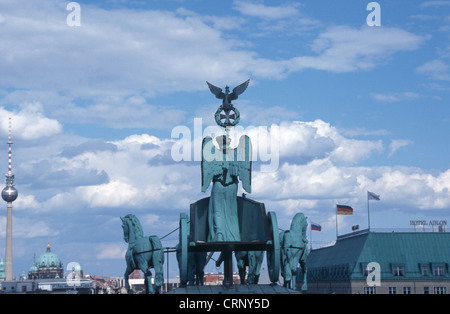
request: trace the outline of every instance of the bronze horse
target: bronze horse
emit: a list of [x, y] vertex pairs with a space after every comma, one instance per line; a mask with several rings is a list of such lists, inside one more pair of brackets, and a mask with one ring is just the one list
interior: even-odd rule
[[[164, 261], [164, 254], [160, 239], [156, 236], [150, 236], [144, 237], [141, 223], [135, 215], [130, 214], [123, 217], [121, 217], [124, 235], [124, 239], [129, 245], [125, 256], [127, 267], [124, 275], [125, 281], [125, 286], [128, 293], [133, 293], [129, 284], [129, 276], [135, 269], [139, 269], [145, 274], [145, 286], [147, 294], [160, 293], [160, 289], [164, 281], [163, 267]], [[151, 268], [155, 268], [155, 277], [154, 281], [155, 289], [153, 289]]]
[[309, 252], [307, 247], [308, 241], [306, 235], [307, 225], [308, 227], [307, 219], [303, 213], [297, 213], [292, 220], [290, 230], [285, 231], [280, 234], [281, 262], [281, 273], [284, 279], [284, 285], [289, 288], [296, 289], [296, 280], [298, 269], [298, 264], [300, 264], [303, 275], [303, 284], [301, 290], [306, 292], [307, 288], [307, 279], [306, 260]]

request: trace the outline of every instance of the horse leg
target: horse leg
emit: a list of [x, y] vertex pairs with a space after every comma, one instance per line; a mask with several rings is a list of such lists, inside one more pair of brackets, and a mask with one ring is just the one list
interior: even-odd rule
[[129, 280], [129, 276], [131, 272], [131, 270], [127, 267], [124, 275], [125, 283], [125, 287], [128, 294], [132, 294], [134, 293], [133, 290], [130, 289]]
[[255, 252], [256, 256], [255, 274], [255, 284], [258, 284], [260, 275], [260, 270], [261, 266], [264, 256], [263, 251], [259, 251], [261, 252]]
[[289, 288], [293, 287], [292, 286], [292, 271], [290, 263], [291, 262], [287, 262], [284, 268], [284, 287]]
[[155, 287], [155, 293], [159, 295], [161, 287], [164, 283], [164, 252], [158, 238], [154, 238], [153, 240], [154, 242], [153, 247], [156, 248], [160, 248], [155, 250], [152, 253], [151, 263], [155, 271], [155, 281], [154, 279]]
[[239, 252], [235, 252], [236, 263], [238, 268], [239, 273], [240, 281], [241, 284], [245, 284], [245, 279], [246, 271], [245, 266], [246, 268], [246, 257], [248, 253], [249, 252], [237, 251]]
[[304, 261], [302, 261], [300, 262], [303, 274], [303, 284], [301, 289], [303, 290], [301, 291], [307, 291], [307, 275], [306, 262]]
[[248, 283], [251, 284], [257, 284], [255, 276], [256, 263], [255, 262], [255, 252], [251, 251], [249, 251], [248, 254], [248, 265], [249, 269], [248, 274]]
[[297, 269], [295, 265], [293, 268], [291, 279], [291, 289], [297, 290], [296, 289]]
[[146, 294], [153, 294], [154, 292], [153, 286], [152, 283], [152, 274], [150, 268], [145, 269], [147, 270], [143, 270], [145, 278], [145, 282]]
[[162, 263], [158, 265], [155, 265], [154, 269], [155, 271], [155, 280], [154, 278], [155, 285], [155, 289], [154, 293], [156, 294], [160, 294], [161, 290], [161, 287], [164, 283], [164, 276], [163, 267], [163, 263]]

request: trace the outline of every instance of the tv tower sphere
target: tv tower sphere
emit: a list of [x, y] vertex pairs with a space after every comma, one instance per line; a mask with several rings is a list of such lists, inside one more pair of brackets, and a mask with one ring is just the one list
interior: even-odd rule
[[[1, 194], [4, 201], [10, 203], [8, 202], [12, 202], [16, 200], [18, 196], [18, 192], [12, 184], [8, 184], [8, 182], [5, 188], [3, 189]], [[8, 175], [6, 179], [8, 181]]]

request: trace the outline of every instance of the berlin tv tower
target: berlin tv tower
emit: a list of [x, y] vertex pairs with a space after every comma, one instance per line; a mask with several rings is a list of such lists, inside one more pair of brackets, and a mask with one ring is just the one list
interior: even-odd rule
[[13, 279], [12, 246], [12, 202], [16, 200], [18, 196], [18, 192], [14, 186], [14, 176], [11, 169], [11, 145], [13, 144], [11, 140], [11, 118], [9, 118], [9, 134], [8, 138], [9, 154], [9, 163], [8, 174], [6, 174], [6, 185], [1, 194], [3, 199], [3, 200], [7, 202], [7, 220], [6, 235], [5, 258], [5, 280], [11, 280]]

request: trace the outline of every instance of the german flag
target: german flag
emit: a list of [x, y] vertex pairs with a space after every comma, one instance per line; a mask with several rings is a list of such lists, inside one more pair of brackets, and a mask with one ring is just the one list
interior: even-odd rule
[[349, 206], [343, 205], [336, 205], [337, 207], [337, 214], [340, 215], [352, 215], [353, 213], [353, 208]]

